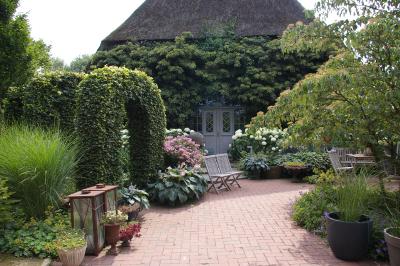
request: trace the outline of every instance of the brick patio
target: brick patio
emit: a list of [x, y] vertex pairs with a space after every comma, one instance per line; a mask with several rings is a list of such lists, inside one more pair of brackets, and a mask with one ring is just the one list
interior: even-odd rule
[[290, 218], [290, 206], [299, 193], [310, 188], [309, 185], [292, 183], [287, 180], [273, 180], [259, 181], [241, 180], [243, 188], [219, 194], [209, 193], [200, 203], [180, 208], [172, 208], [153, 207], [143, 214], [143, 221], [142, 238], [133, 240], [133, 247], [122, 249], [117, 257], [105, 256], [104, 252], [98, 257], [87, 257], [85, 261], [86, 265], [376, 265], [372, 263], [345, 263], [334, 258], [325, 241], [294, 225]]

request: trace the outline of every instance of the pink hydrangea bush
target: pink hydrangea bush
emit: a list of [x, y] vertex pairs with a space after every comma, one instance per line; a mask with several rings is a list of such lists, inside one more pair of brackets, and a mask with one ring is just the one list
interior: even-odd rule
[[180, 136], [174, 137], [170, 136], [165, 139], [164, 145], [164, 149], [166, 156], [166, 160], [167, 166], [176, 166], [180, 164], [185, 164], [186, 166], [193, 167], [201, 165], [203, 159], [203, 155], [198, 144], [197, 144], [191, 139], [185, 136]]

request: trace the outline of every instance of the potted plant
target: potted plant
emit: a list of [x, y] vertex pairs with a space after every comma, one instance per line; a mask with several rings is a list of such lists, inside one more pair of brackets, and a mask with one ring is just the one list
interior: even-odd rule
[[269, 169], [266, 173], [266, 178], [271, 179], [278, 179], [282, 177], [282, 171], [283, 167], [281, 166], [280, 157], [280, 156], [275, 154], [271, 154], [268, 158], [267, 161], [268, 167], [269, 165]]
[[354, 261], [361, 260], [367, 256], [369, 247], [373, 223], [371, 219], [365, 215], [366, 205], [369, 195], [366, 179], [362, 174], [357, 176], [349, 176], [345, 178], [343, 184], [337, 188], [337, 206], [338, 212], [326, 213], [325, 215], [327, 226], [328, 242], [333, 252], [336, 257], [343, 260]]
[[87, 246], [87, 244], [84, 233], [80, 230], [74, 229], [70, 229], [63, 231], [59, 232], [56, 239], [55, 244], [57, 247], [57, 253], [63, 266], [79, 266], [82, 262], [84, 258]]
[[104, 224], [105, 230], [105, 237], [106, 243], [107, 245], [111, 245], [111, 247], [108, 253], [111, 255], [117, 255], [116, 244], [119, 240], [119, 233], [121, 224], [126, 223], [128, 218], [127, 215], [119, 211], [109, 211], [104, 214], [102, 221], [102, 224]]
[[132, 220], [137, 218], [139, 212], [150, 207], [150, 204], [148, 199], [149, 195], [146, 191], [137, 189], [135, 186], [131, 185], [127, 188], [123, 187], [120, 191], [121, 198], [120, 202], [121, 206], [119, 208], [120, 211], [127, 214], [128, 216], [128, 221], [132, 221]]
[[294, 180], [301, 181], [303, 178], [305, 173], [307, 172], [308, 168], [305, 163], [296, 161], [292, 161], [294, 162], [285, 162], [283, 165], [288, 174], [294, 178]]
[[249, 173], [250, 177], [257, 178], [265, 178], [266, 176], [267, 171], [271, 169], [268, 165], [266, 156], [263, 154], [254, 154], [246, 157], [242, 162], [242, 168]]
[[384, 232], [385, 240], [387, 244], [390, 262], [391, 265], [394, 266], [400, 265], [400, 211], [396, 210], [394, 214], [393, 211], [389, 211], [391, 215], [391, 227], [385, 229]]
[[131, 241], [133, 237], [139, 237], [141, 236], [140, 232], [141, 228], [141, 224], [137, 222], [133, 222], [126, 225], [121, 228], [119, 234], [121, 242], [122, 240], [122, 244], [121, 246], [125, 247], [129, 247], [130, 245], [130, 241]]

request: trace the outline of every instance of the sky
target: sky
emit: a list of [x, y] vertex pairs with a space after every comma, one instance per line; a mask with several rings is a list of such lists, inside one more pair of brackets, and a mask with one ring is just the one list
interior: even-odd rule
[[[51, 50], [52, 56], [60, 58], [68, 63], [80, 55], [95, 53], [103, 39], [125, 21], [145, 0], [52, 0], [51, 0], [20, 0], [20, 4], [18, 13], [27, 15], [31, 26], [31, 34], [34, 39], [43, 39], [47, 45], [51, 45]], [[313, 8], [316, 0], [299, 0], [305, 8], [309, 9]]]

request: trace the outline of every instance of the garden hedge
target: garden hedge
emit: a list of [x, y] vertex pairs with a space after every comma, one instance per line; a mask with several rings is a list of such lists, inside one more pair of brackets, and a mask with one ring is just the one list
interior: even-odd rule
[[132, 183], [143, 186], [147, 183], [150, 178], [156, 176], [158, 170], [163, 166], [163, 143], [166, 124], [165, 109], [161, 96], [160, 91], [151, 78], [141, 71], [115, 67], [105, 67], [95, 70], [87, 75], [79, 85], [80, 93], [78, 99], [76, 126], [77, 133], [81, 140], [83, 155], [78, 168], [79, 175], [78, 182], [78, 187], [85, 187], [99, 182], [116, 183], [122, 175], [122, 166], [120, 153], [122, 148], [121, 131], [127, 125], [130, 135], [131, 179]]
[[74, 120], [76, 104], [76, 97], [78, 85], [83, 78], [82, 74], [77, 73], [57, 71], [58, 72], [49, 72], [39, 75], [32, 79], [28, 84], [23, 87], [11, 89], [8, 93], [6, 104], [6, 118], [16, 120], [23, 120], [43, 126], [59, 126], [61, 130], [67, 130], [72, 132], [74, 129]]

